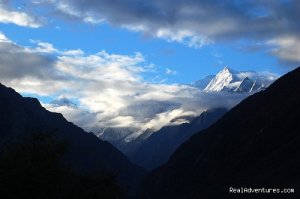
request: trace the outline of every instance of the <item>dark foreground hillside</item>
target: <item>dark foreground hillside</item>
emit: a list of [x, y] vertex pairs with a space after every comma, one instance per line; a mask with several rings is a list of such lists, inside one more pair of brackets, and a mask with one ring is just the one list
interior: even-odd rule
[[[46, 183], [48, 188], [51, 185], [53, 189], [57, 189], [56, 178], [52, 176], [48, 180], [41, 177], [44, 171], [48, 176], [48, 171], [37, 170], [39, 176], [34, 177], [28, 181], [19, 181], [16, 179], [22, 179], [21, 172], [22, 164], [24, 164], [24, 174], [29, 170], [27, 174], [28, 177], [33, 168], [40, 168], [39, 162], [44, 166], [43, 159], [47, 159], [45, 165], [54, 171], [52, 173], [61, 173], [61, 174], [58, 179], [65, 179], [60, 182], [67, 182], [66, 179], [70, 179], [68, 183], [81, 184], [85, 180], [88, 187], [92, 189], [107, 179], [107, 182], [102, 185], [108, 184], [107, 190], [110, 192], [118, 187], [125, 195], [132, 194], [145, 174], [144, 170], [134, 165], [120, 152], [109, 143], [102, 141], [92, 134], [84, 132], [82, 129], [69, 122], [60, 114], [56, 113], [52, 113], [43, 108], [37, 100], [32, 98], [24, 98], [12, 89], [4, 86], [0, 84], [0, 142], [1, 164], [2, 174], [0, 174], [1, 190], [6, 190], [6, 186], [16, 186], [16, 192], [18, 188], [31, 187], [30, 191], [37, 192], [39, 187], [34, 185]], [[57, 156], [57, 147], [49, 148], [50, 151], [46, 150], [48, 143], [43, 141], [44, 145], [36, 145], [36, 139], [30, 139], [36, 135], [56, 140], [57, 143], [61, 143], [64, 147]], [[3, 172], [3, 168], [10, 168], [7, 172]], [[39, 150], [42, 154], [36, 154]], [[25, 161], [22, 157], [28, 157]], [[114, 196], [119, 194], [111, 194]], [[94, 185], [89, 186], [90, 183]]]
[[[183, 198], [191, 198], [210, 199], [219, 198], [300, 198], [300, 129], [300, 67], [282, 77], [265, 90], [247, 98], [234, 108], [218, 121], [205, 130], [193, 136], [177, 150], [166, 164], [151, 173], [140, 189], [139, 198], [162, 198], [166, 199]], [[296, 194], [229, 194], [229, 187], [264, 188], [294, 188]]]
[[39, 132], [30, 134], [21, 139], [7, 140], [5, 144], [1, 147], [0, 160], [0, 197], [6, 199], [11, 199], [28, 198], [37, 199], [41, 198], [45, 199], [70, 198], [80, 198], [85, 199], [102, 198], [113, 199], [125, 197], [125, 193], [123, 193], [121, 187], [119, 187], [113, 174], [99, 172], [91, 174], [82, 174], [72, 171], [67, 165], [63, 166], [60, 162], [61, 157], [65, 151], [67, 144], [57, 140], [50, 135]]

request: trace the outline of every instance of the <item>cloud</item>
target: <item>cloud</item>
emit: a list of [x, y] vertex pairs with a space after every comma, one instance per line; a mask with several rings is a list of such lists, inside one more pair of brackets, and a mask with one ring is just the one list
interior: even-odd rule
[[8, 5], [8, 1], [2, 0], [0, 0], [0, 23], [4, 23], [6, 24], [10, 23], [15, 24], [19, 26], [21, 26], [33, 28], [37, 28], [42, 26], [42, 24], [40, 20], [36, 17], [34, 17], [24, 12], [17, 11], [9, 9]]
[[[33, 49], [31, 48], [27, 48], [28, 51], [42, 53], [59, 53], [59, 49], [58, 51], [52, 44], [45, 42], [38, 41], [34, 40], [31, 40], [32, 43], [37, 44], [37, 47]], [[67, 51], [66, 53], [68, 53]]]
[[[211, 0], [155, 0], [151, 1], [139, 0], [123, 0], [111, 1], [101, 0], [95, 1], [73, 0], [36, 0], [34, 5], [51, 7], [58, 15], [66, 17], [72, 20], [80, 21], [85, 23], [96, 24], [107, 23], [141, 33], [147, 36], [157, 37], [172, 42], [178, 42], [188, 46], [197, 48], [218, 42], [230, 42], [245, 39], [253, 43], [253, 41], [265, 44], [265, 47], [269, 47], [266, 41], [273, 40], [281, 40], [287, 37], [294, 37], [299, 35], [300, 27], [298, 21], [300, 17], [300, 5], [298, 0], [266, 1], [255, 0], [235, 1]], [[283, 54], [289, 54], [290, 50], [279, 44], [274, 50], [277, 49], [277, 53], [273, 53], [281, 59], [286, 60], [295, 59]]]
[[145, 81], [142, 77], [142, 73], [152, 73], [154, 67], [147, 62], [141, 53], [136, 53], [132, 55], [123, 55], [113, 54], [103, 51], [93, 54], [87, 54], [80, 50], [72, 50], [64, 51], [57, 49], [52, 45], [44, 42], [37, 42], [35, 47], [27, 47], [19, 45], [11, 41], [4, 35], [0, 33], [0, 75], [1, 83], [14, 88], [21, 93], [31, 94], [53, 98], [53, 102], [42, 104], [49, 110], [62, 113], [69, 120], [89, 131], [111, 127], [129, 127], [137, 130], [127, 139], [131, 139], [148, 129], [157, 130], [165, 125], [174, 125], [173, 119], [183, 116], [195, 116], [207, 109], [220, 106], [230, 108], [247, 96], [246, 95], [218, 94], [205, 93], [189, 85], [168, 84], [156, 82], [152, 83]]
[[28, 52], [26, 50], [24, 47], [19, 46], [8, 39], [2, 34], [0, 34], [0, 61], [1, 59], [0, 68], [0, 76], [2, 80], [29, 78], [36, 78], [48, 80], [48, 74], [53, 74], [52, 70], [53, 70], [52, 62], [51, 58]]
[[268, 42], [269, 45], [273, 45], [275, 47], [270, 52], [279, 57], [283, 60], [287, 62], [291, 65], [294, 66], [294, 65], [298, 66], [300, 61], [300, 37], [298, 36], [287, 36], [283, 37], [270, 40]]
[[170, 68], [166, 68], [165, 73], [169, 75], [176, 75], [177, 73], [177, 71], [169, 69]]
[[7, 38], [1, 31], [0, 34], [0, 42], [3, 43], [11, 43], [12, 41]]
[[85, 54], [84, 53], [81, 49], [77, 49], [75, 50], [69, 50], [62, 53], [65, 55], [70, 55], [77, 56]]

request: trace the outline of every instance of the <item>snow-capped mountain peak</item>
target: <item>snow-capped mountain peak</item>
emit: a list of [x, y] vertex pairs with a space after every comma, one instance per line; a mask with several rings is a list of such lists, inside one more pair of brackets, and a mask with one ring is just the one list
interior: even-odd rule
[[202, 90], [205, 89], [205, 88], [215, 76], [216, 75], [209, 75], [204, 78], [192, 83], [192, 86], [196, 87]]
[[234, 71], [227, 67], [226, 67], [216, 75], [209, 83], [205, 88], [204, 91], [214, 91], [218, 92], [221, 91], [232, 82], [236, 79], [234, 75]]
[[[238, 93], [243, 93], [248, 92], [246, 93], [256, 92], [264, 89], [270, 85], [270, 84], [277, 79], [276, 75], [269, 73], [260, 73], [251, 71], [247, 71], [241, 72], [233, 70], [227, 66], [213, 77], [209, 76], [211, 80], [210, 80], [205, 87], [204, 83], [207, 82], [207, 76], [204, 80], [199, 80], [192, 85], [206, 92], [220, 92], [222, 91]], [[199, 81], [201, 83], [201, 87], [197, 85]]]
[[244, 92], [251, 92], [253, 89], [253, 85], [256, 83], [247, 77], [245, 77], [238, 87], [233, 91], [241, 93]]

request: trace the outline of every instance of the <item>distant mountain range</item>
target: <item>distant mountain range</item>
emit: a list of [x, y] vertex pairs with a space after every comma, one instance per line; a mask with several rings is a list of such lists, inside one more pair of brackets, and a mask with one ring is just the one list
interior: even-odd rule
[[[283, 76], [273, 83], [270, 87], [247, 98], [227, 113], [218, 121], [206, 129], [196, 134], [178, 148], [166, 164], [153, 171], [144, 183], [140, 191], [139, 198], [157, 198], [187, 199], [198, 198], [206, 199], [221, 198], [299, 198], [300, 180], [300, 161], [299, 157], [300, 149], [300, 68], [297, 69]], [[239, 194], [229, 193], [229, 187], [240, 188], [294, 188], [295, 194]]]
[[[205, 92], [226, 92], [235, 93], [252, 94], [259, 91], [263, 90], [269, 86], [273, 82], [278, 78], [276, 75], [268, 73], [248, 71], [240, 72], [226, 67], [215, 75], [210, 75], [206, 77], [191, 84], [190, 86], [195, 87]], [[130, 142], [134, 140], [140, 136], [131, 136], [134, 134], [143, 134], [143, 132], [139, 132], [141, 129], [122, 127], [120, 128], [104, 128], [95, 130], [95, 134], [102, 139], [110, 142], [116, 144], [115, 146], [122, 145], [118, 142]], [[141, 108], [136, 110], [138, 115], [140, 110], [147, 111], [153, 111], [157, 109], [166, 111], [174, 108], [172, 104], [166, 103], [161, 103], [158, 107], [154, 107], [147, 110], [141, 107]], [[149, 134], [152, 129], [147, 129], [147, 133]], [[192, 118], [184, 121], [190, 122]]]
[[[176, 148], [184, 141], [197, 131], [197, 129], [193, 132], [186, 132], [186, 135], [170, 133], [170, 131], [181, 131], [183, 125], [186, 128], [190, 128], [194, 125], [192, 121], [197, 119], [197, 117], [192, 117], [174, 118], [172, 122], [173, 125], [164, 127], [156, 132], [151, 129], [147, 129], [146, 131], [142, 131], [139, 129], [126, 127], [114, 128], [106, 128], [98, 129], [94, 132], [98, 137], [111, 143], [129, 157], [134, 162], [150, 170], [160, 165], [165, 162]], [[210, 75], [190, 85], [190, 86], [198, 88], [201, 92], [218, 94], [219, 92], [221, 98], [224, 92], [228, 93], [249, 95], [265, 89], [278, 77], [274, 75], [266, 73], [261, 73], [250, 71], [241, 72], [235, 71], [226, 66], [225, 68], [215, 75]], [[161, 103], [159, 109], [166, 110], [173, 108], [167, 103]], [[219, 117], [215, 117], [208, 121], [208, 125], [212, 123]], [[198, 126], [199, 130], [208, 126], [204, 125], [205, 126]], [[151, 109], [147, 110], [141, 109], [144, 111], [154, 111]], [[223, 107], [214, 107], [218, 109]], [[166, 139], [171, 136], [170, 140]], [[155, 155], [154, 151], [159, 154]], [[209, 109], [207, 114], [211, 112]], [[137, 134], [140, 136], [132, 136]], [[160, 143], [160, 147], [158, 147], [158, 143]]]
[[12, 89], [0, 84], [0, 149], [2, 149], [7, 141], [12, 140], [20, 139], [32, 133], [41, 133], [50, 135], [67, 144], [66, 150], [62, 157], [61, 161], [63, 165], [68, 165], [72, 171], [83, 174], [90, 173], [88, 174], [96, 175], [100, 173], [107, 173], [115, 175], [117, 180], [124, 190], [123, 191], [127, 193], [133, 192], [133, 189], [137, 187], [142, 178], [147, 173], [141, 168], [134, 165], [118, 150], [106, 141], [103, 141], [97, 138], [94, 134], [86, 132], [72, 123], [67, 121], [61, 114], [49, 112], [41, 106], [38, 100], [34, 98], [24, 98]]

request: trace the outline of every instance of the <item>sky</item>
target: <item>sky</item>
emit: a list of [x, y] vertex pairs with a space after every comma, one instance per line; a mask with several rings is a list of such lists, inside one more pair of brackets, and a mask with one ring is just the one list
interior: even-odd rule
[[[189, 84], [211, 74], [215, 74], [226, 66], [239, 71], [250, 71], [268, 72], [279, 76], [299, 66], [300, 58], [300, 36], [299, 32], [300, 4], [297, 0], [195, 0], [155, 0], [151, 1], [141, 0], [92, 0], [88, 1], [80, 0], [0, 0], [0, 82], [14, 88], [25, 96], [37, 97], [45, 107], [51, 110], [61, 112], [70, 120], [88, 129], [104, 126], [131, 126], [151, 128], [180, 115], [197, 114], [211, 105], [212, 98], [216, 105], [220, 103], [219, 97], [208, 96], [189, 86]], [[227, 96], [223, 106], [232, 106], [245, 96], [234, 97]]]

